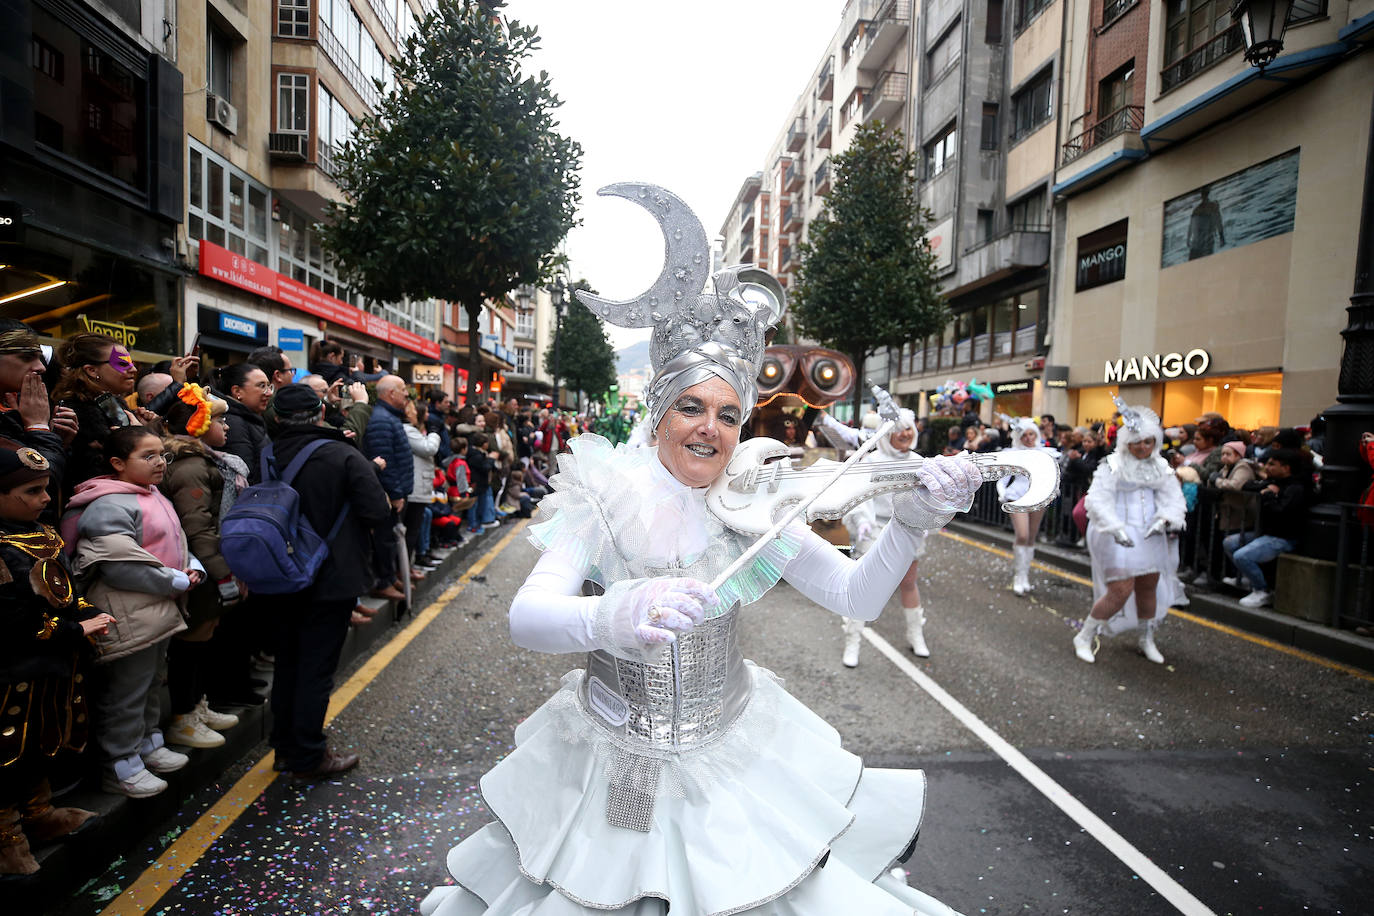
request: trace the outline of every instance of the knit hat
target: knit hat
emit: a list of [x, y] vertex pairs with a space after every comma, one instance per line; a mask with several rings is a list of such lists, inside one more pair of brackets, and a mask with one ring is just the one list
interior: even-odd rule
[[324, 403], [310, 386], [303, 384], [291, 384], [278, 389], [273, 400], [273, 406], [278, 414], [290, 414], [305, 413], [320, 410]]
[[1242, 442], [1235, 440], [1223, 442], [1220, 448], [1225, 449], [1229, 449], [1235, 452], [1239, 458], [1245, 458], [1246, 447]]
[[50, 472], [48, 460], [40, 453], [34, 449], [12, 440], [0, 438], [0, 491], [8, 491], [17, 486], [49, 476]]

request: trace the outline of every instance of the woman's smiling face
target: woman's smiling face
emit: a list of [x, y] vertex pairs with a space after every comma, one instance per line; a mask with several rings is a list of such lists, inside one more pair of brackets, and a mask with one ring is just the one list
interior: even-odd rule
[[685, 390], [667, 411], [656, 430], [659, 459], [676, 480], [689, 487], [699, 488], [709, 486], [723, 471], [739, 441], [743, 413], [737, 393], [727, 382], [715, 377]]

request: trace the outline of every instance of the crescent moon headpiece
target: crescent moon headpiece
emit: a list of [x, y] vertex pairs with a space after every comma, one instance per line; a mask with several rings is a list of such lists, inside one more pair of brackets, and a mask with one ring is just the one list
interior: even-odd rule
[[1128, 445], [1142, 439], [1153, 438], [1155, 442], [1154, 454], [1158, 455], [1164, 438], [1159, 417], [1151, 408], [1129, 406], [1119, 396], [1114, 395], [1113, 400], [1123, 419], [1123, 425], [1117, 435], [1117, 452], [1123, 452]]
[[600, 188], [599, 195], [621, 197], [641, 205], [653, 215], [664, 234], [665, 262], [659, 276], [646, 292], [627, 300], [611, 300], [581, 290], [576, 294], [584, 305], [607, 322], [625, 328], [653, 328], [649, 354], [655, 374], [645, 398], [654, 428], [681, 391], [713, 376], [727, 380], [740, 396], [746, 419], [757, 401], [756, 377], [761, 365], [768, 331], [779, 323], [786, 307], [782, 285], [768, 272], [751, 266], [727, 267], [710, 276], [710, 250], [702, 224], [683, 200], [657, 185], [628, 181]]

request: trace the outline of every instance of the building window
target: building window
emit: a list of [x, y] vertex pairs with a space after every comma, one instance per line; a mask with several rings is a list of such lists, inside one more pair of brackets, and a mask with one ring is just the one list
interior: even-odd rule
[[307, 133], [309, 128], [309, 75], [302, 73], [278, 73], [277, 129], [280, 132]]
[[976, 215], [976, 245], [984, 244], [992, 240], [994, 234], [995, 214], [992, 210], [978, 209]]
[[1230, 29], [1233, 24], [1230, 12], [1231, 4], [1225, 0], [1167, 0], [1166, 11], [1165, 66], [1170, 65], [1193, 50], [1200, 47]]
[[1009, 224], [1012, 231], [1048, 231], [1049, 227], [1045, 203], [1045, 195], [1038, 191], [1016, 201], [1008, 207]]
[[516, 311], [515, 335], [519, 337], [532, 338], [535, 336], [535, 314], [533, 309]]
[[194, 240], [207, 240], [265, 266], [271, 266], [268, 226], [271, 201], [270, 190], [210, 150], [190, 140], [188, 170], [188, 236]]
[[1002, 43], [1003, 37], [1004, 0], [988, 0], [987, 7], [987, 16], [985, 38], [986, 43], [995, 45]]
[[531, 376], [533, 364], [533, 349], [524, 347], [514, 347], [515, 362], [514, 375]]
[[984, 103], [982, 107], [982, 115], [980, 149], [985, 150], [999, 150], [1000, 140], [998, 133], [998, 120], [999, 108], [998, 104]]
[[1122, 280], [1125, 276], [1127, 259], [1127, 220], [1122, 220], [1104, 228], [1077, 238], [1076, 292]]
[[928, 84], [936, 80], [959, 61], [961, 52], [962, 32], [956, 19], [953, 24], [927, 53], [927, 76]]
[[284, 38], [310, 38], [310, 6], [311, 0], [278, 0], [277, 35]]
[[956, 159], [958, 138], [957, 125], [952, 124], [934, 140], [925, 147], [926, 171], [926, 178], [930, 179], [939, 174]]
[[1012, 99], [1013, 111], [1012, 140], [1023, 138], [1050, 120], [1053, 112], [1052, 68], [1047, 67], [1044, 71], [1029, 81]]
[[226, 33], [211, 22], [208, 29], [207, 48], [208, 88], [212, 93], [221, 98], [232, 101], [233, 65], [232, 61], [234, 42]]
[[30, 44], [31, 56], [31, 64], [34, 69], [60, 84], [64, 83], [65, 71], [65, 56], [55, 47], [36, 35], [32, 35]]
[[1016, 12], [1015, 27], [1018, 31], [1024, 28], [1045, 9], [1051, 4], [1052, 0], [1016, 0]]
[[458, 309], [458, 321], [455, 329], [461, 332], [467, 332], [470, 327], [469, 313], [466, 307], [460, 306]]
[[1098, 119], [1100, 123], [1132, 103], [1133, 93], [1134, 61], [1132, 60], [1100, 82], [1098, 96]]
[[354, 122], [342, 103], [321, 82], [318, 86], [318, 108], [316, 117], [317, 135], [316, 147], [317, 161], [326, 172], [332, 172], [334, 152], [353, 138]]

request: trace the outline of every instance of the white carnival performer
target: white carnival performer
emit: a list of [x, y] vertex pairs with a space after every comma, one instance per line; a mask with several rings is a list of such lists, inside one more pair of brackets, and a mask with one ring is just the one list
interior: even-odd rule
[[[915, 655], [924, 658], [930, 655], [923, 633], [925, 614], [918, 586], [918, 565], [925, 552], [927, 534], [923, 529], [915, 531], [916, 557], [899, 585], [908, 641]], [[891, 522], [893, 515], [893, 496], [885, 493], [862, 503], [844, 516], [843, 521], [850, 536], [854, 556], [861, 556], [873, 546], [879, 533]], [[916, 457], [912, 449], [916, 434], [915, 415], [910, 409], [902, 408], [892, 430], [880, 438], [876, 449], [860, 460], [869, 463], [907, 460]], [[845, 638], [842, 661], [846, 667], [857, 667], [865, 621], [857, 618], [845, 618], [843, 624]], [[837, 437], [850, 447], [857, 447], [862, 439], [859, 432], [835, 420], [828, 414], [822, 414], [819, 422], [825, 432]], [[864, 419], [866, 427], [869, 416], [877, 420], [877, 414], [871, 414]]]
[[1147, 407], [1130, 407], [1116, 399], [1124, 423], [1118, 432], [1115, 452], [1097, 467], [1084, 503], [1089, 520], [1087, 539], [1091, 560], [1095, 604], [1073, 642], [1077, 657], [1086, 662], [1094, 662], [1093, 637], [1139, 629], [1139, 650], [1150, 661], [1161, 665], [1165, 661], [1154, 640], [1158, 620], [1171, 607], [1178, 560], [1177, 544], [1167, 533], [1184, 529], [1185, 505], [1180, 483], [1160, 451], [1163, 434], [1157, 415]]
[[[1045, 511], [1041, 509], [1031, 512], [1011, 514], [1011, 519], [1015, 536], [1013, 548], [1014, 570], [1012, 589], [1017, 596], [1024, 596], [1034, 588], [1030, 580], [1030, 570], [1035, 550], [1035, 542]], [[1022, 417], [1011, 421], [1011, 450], [1039, 450], [1057, 459], [1059, 454], [1057, 450], [1045, 446], [1038, 426], [1033, 419]], [[1030, 477], [1023, 473], [1000, 478], [996, 485], [1002, 502], [1014, 501], [1023, 497], [1030, 488]]]
[[483, 799], [497, 819], [452, 849], [446, 862], [457, 884], [434, 889], [421, 905], [425, 916], [587, 916], [608, 911], [636, 916], [831, 915], [952, 916], [952, 909], [889, 874], [912, 850], [924, 808], [925, 782], [921, 771], [868, 769], [842, 746], [835, 730], [783, 690], [775, 676], [745, 660], [738, 641], [740, 611], [783, 577], [808, 598], [842, 616], [876, 616], [911, 564], [922, 529], [939, 527], [970, 504], [981, 477], [971, 462], [956, 458], [926, 462], [894, 502], [894, 519], [861, 561], [851, 561], [801, 523], [791, 524], [734, 575], [724, 576], [754, 540], [724, 525], [706, 506], [707, 487], [723, 478], [756, 398], [755, 380], [767, 330], [783, 315], [782, 289], [767, 273], [751, 268], [726, 268], [705, 289], [710, 250], [700, 224], [680, 199], [650, 184], [620, 184], [601, 190], [645, 205], [664, 228], [668, 263], [655, 285], [637, 299], [616, 303], [580, 292], [581, 301], [612, 324], [654, 327], [650, 355], [656, 372], [645, 399], [658, 445], [630, 450], [589, 434], [574, 439], [542, 504], [552, 517], [529, 530], [542, 555], [510, 607], [511, 638], [521, 647], [551, 653], [585, 653], [586, 667], [567, 674], [559, 691], [516, 729], [516, 748], [480, 780]]

